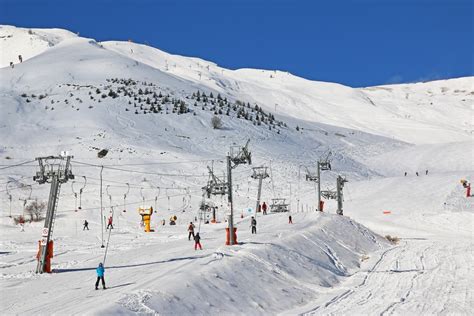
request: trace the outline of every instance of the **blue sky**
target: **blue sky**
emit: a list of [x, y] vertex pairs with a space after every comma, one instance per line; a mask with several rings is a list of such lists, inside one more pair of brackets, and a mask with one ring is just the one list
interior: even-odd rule
[[356, 87], [391, 83], [420, 81], [473, 75], [473, 20], [474, 0], [349, 0], [319, 1], [275, 0], [271, 1], [253, 0], [166, 0], [64, 1], [0, 0], [0, 23], [26, 27], [55, 27], [64, 28], [98, 40], [129, 40], [148, 44], [171, 53], [199, 57], [215, 62], [221, 66], [233, 69], [246, 67], [283, 70], [309, 79], [336, 82]]

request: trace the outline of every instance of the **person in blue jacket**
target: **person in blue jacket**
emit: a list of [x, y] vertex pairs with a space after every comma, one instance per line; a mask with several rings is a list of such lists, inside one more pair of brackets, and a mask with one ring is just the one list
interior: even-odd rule
[[106, 289], [105, 284], [104, 278], [104, 274], [105, 270], [102, 263], [99, 263], [99, 265], [96, 270], [97, 276], [97, 280], [95, 284], [95, 289], [98, 290], [99, 282], [101, 279], [102, 283], [103, 289]]

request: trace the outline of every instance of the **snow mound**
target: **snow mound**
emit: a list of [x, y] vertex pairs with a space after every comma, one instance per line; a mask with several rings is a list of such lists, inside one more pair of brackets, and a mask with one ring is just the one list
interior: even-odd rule
[[[246, 240], [241, 245], [231, 248], [223, 247], [189, 259], [191, 264], [177, 273], [166, 275], [160, 280], [160, 284], [149, 283], [147, 288], [124, 294], [115, 307], [108, 305], [102, 312], [113, 313], [140, 312], [148, 313], [153, 312], [164, 315], [191, 313], [197, 311], [205, 311], [210, 314], [274, 314], [311, 301], [327, 288], [335, 285], [358, 269], [364, 257], [371, 252], [385, 248], [388, 244], [385, 240], [371, 232], [364, 227], [345, 217], [315, 213], [297, 217], [296, 230], [289, 230], [278, 221], [286, 221], [285, 215], [273, 215], [260, 219], [262, 233]], [[199, 266], [199, 273], [192, 273]], [[255, 286], [258, 279], [258, 287]]]

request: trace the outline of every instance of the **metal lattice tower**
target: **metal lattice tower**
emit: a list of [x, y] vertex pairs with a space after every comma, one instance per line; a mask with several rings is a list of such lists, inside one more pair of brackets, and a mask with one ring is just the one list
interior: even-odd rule
[[227, 157], [227, 174], [228, 194], [228, 198], [230, 209], [230, 214], [228, 219], [228, 223], [230, 235], [230, 245], [234, 245], [236, 242], [234, 237], [233, 208], [233, 202], [232, 179], [232, 169], [236, 168], [240, 164], [247, 164], [251, 165], [251, 154], [248, 148], [249, 143], [251, 139], [249, 139], [244, 147], [231, 146], [229, 155]]
[[59, 201], [59, 193], [61, 184], [65, 183], [70, 179], [74, 179], [74, 176], [71, 170], [70, 161], [73, 157], [64, 152], [59, 156], [38, 157], [34, 159], [39, 162], [39, 170], [32, 179], [40, 184], [49, 183], [51, 184], [46, 216], [40, 244], [40, 255], [37, 266], [36, 273], [41, 273], [45, 272], [45, 267], [48, 244], [52, 237], [57, 206]]
[[308, 181], [317, 182], [317, 209], [318, 211], [322, 211], [321, 206], [321, 171], [326, 171], [331, 170], [331, 163], [329, 158], [333, 154], [329, 151], [324, 158], [320, 158], [317, 163], [316, 175], [315, 176], [312, 172], [311, 174], [307, 168], [306, 180]]
[[257, 216], [257, 212], [260, 204], [261, 192], [262, 185], [263, 179], [269, 178], [269, 174], [267, 172], [267, 167], [261, 166], [259, 167], [255, 167], [251, 169], [253, 169], [253, 173], [251, 177], [254, 179], [258, 179], [259, 180], [257, 198], [256, 206], [255, 211], [255, 219]]
[[329, 199], [333, 199], [337, 200], [337, 209], [336, 213], [340, 215], [343, 215], [343, 188], [345, 183], [349, 181], [345, 179], [345, 178], [339, 175], [338, 176], [336, 180], [336, 190], [325, 190], [321, 191], [321, 194], [324, 198]]
[[343, 188], [345, 183], [349, 181], [339, 175], [337, 178], [337, 189], [336, 187], [337, 193], [337, 202], [338, 206], [337, 210], [337, 214], [342, 215], [343, 215]]

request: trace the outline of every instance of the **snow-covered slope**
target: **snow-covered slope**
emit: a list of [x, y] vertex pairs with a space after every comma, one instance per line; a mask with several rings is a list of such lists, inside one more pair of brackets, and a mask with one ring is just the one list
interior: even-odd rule
[[[63, 30], [32, 30], [45, 45], [62, 44], [54, 48], [55, 52], [36, 49], [26, 29], [3, 27], [4, 43], [33, 55], [46, 54], [45, 59], [29, 63], [28, 67], [7, 68], [2, 71], [2, 88], [8, 82], [18, 87], [31, 87], [31, 80], [35, 80], [35, 88], [40, 88], [36, 75], [48, 79], [39, 81], [46, 83], [85, 82], [90, 83], [110, 77], [123, 77], [124, 72], [135, 79], [158, 81], [189, 92], [197, 87], [209, 91], [217, 91], [235, 99], [241, 99], [252, 104], [257, 103], [268, 111], [313, 123], [316, 122], [354, 129], [413, 143], [430, 143], [471, 140], [473, 131], [473, 78], [463, 78], [424, 83], [354, 89], [337, 84], [311, 81], [284, 72], [252, 69], [229, 70], [200, 59], [171, 55], [154, 48], [130, 42], [105, 42], [98, 44], [90, 40], [67, 41], [75, 36]], [[181, 84], [175, 82], [174, 78], [180, 78]], [[13, 50], [2, 48], [2, 52]], [[13, 32], [15, 36], [8, 38]]]
[[42, 53], [64, 40], [75, 37], [76, 35], [66, 30], [58, 29], [29, 29], [21, 28], [5, 25], [0, 25], [0, 68], [9, 66], [11, 61], [16, 64], [19, 63], [19, 55], [22, 55], [23, 62]]
[[[303, 313], [418, 314], [467, 313], [474, 308], [471, 286], [472, 281], [474, 207], [458, 180], [474, 178], [473, 108], [473, 77], [431, 82], [355, 89], [338, 84], [310, 81], [285, 72], [250, 69], [229, 70], [200, 59], [168, 54], [155, 48], [129, 42], [98, 42], [58, 29], [23, 29], [4, 25], [0, 29], [1, 54], [0, 85], [0, 247], [0, 312], [8, 314], [102, 314], [106, 313], [177, 314], [290, 314]], [[75, 156], [71, 165], [76, 179], [63, 185], [54, 232], [56, 275], [33, 274], [42, 223], [27, 223], [23, 233], [7, 215], [19, 216], [33, 199], [47, 200], [49, 187], [31, 181], [37, 167], [34, 157], [57, 154], [65, 149]], [[229, 210], [226, 197], [214, 196], [205, 201], [218, 206], [216, 225], [195, 220], [210, 165], [219, 177], [226, 169], [224, 161], [231, 145], [243, 145], [249, 139], [253, 165], [241, 165], [233, 170], [234, 208], [240, 246], [223, 247], [226, 214]], [[315, 182], [305, 181], [305, 174], [314, 172], [316, 161], [331, 151], [332, 170], [322, 172], [322, 189], [334, 189], [336, 175], [346, 175], [344, 217], [334, 215], [335, 200], [325, 200], [325, 213], [315, 214]], [[258, 235], [251, 235], [247, 228], [256, 203], [257, 180], [251, 178], [252, 166], [267, 165], [270, 177], [263, 181], [262, 200], [270, 202], [272, 198], [287, 198], [295, 224], [288, 225], [288, 214], [258, 215]], [[95, 267], [102, 260], [100, 194], [101, 181], [103, 190], [103, 217], [114, 213], [116, 226], [111, 236], [105, 274], [110, 291], [92, 293]], [[152, 205], [157, 212], [152, 217], [153, 234], [142, 233], [137, 207]], [[204, 251], [194, 252], [185, 228], [193, 220], [202, 232]], [[388, 244], [381, 236], [389, 234], [402, 238], [397, 245]], [[219, 116], [224, 127], [213, 130], [210, 118]], [[74, 196], [85, 183], [80, 211]], [[172, 216], [178, 216], [177, 226], [159, 225]], [[81, 231], [84, 218], [90, 222], [91, 231]], [[110, 150], [103, 159], [96, 155], [103, 148]], [[18, 54], [23, 55], [23, 64], [16, 63]], [[10, 60], [15, 62], [15, 68], [8, 67]], [[26, 292], [31, 299], [22, 302]]]
[[473, 78], [464, 78], [406, 85], [399, 85], [354, 89], [337, 84], [311, 81], [294, 76], [286, 72], [251, 69], [241, 69], [234, 71], [222, 68], [213, 63], [194, 58], [171, 55], [154, 48], [127, 42], [104, 42], [104, 47], [160, 70], [168, 72], [214, 90], [225, 92], [237, 98], [245, 98], [263, 105], [268, 109], [299, 119], [356, 129], [415, 143], [434, 143], [442, 141], [465, 141], [472, 137], [474, 130], [472, 118], [473, 112], [474, 82]]

